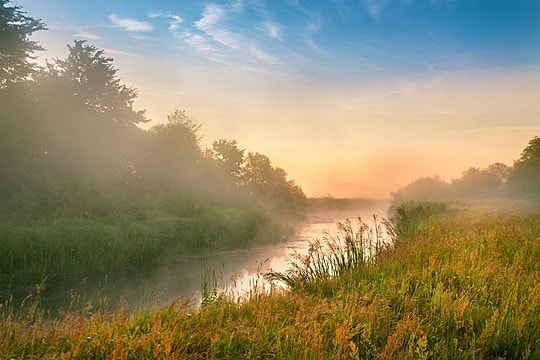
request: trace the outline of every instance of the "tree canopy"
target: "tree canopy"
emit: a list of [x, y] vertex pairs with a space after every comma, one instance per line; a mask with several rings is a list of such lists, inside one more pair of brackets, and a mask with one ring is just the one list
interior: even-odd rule
[[53, 75], [62, 77], [70, 82], [74, 95], [84, 102], [84, 105], [98, 113], [106, 116], [114, 121], [129, 124], [136, 124], [150, 121], [145, 116], [143, 110], [133, 110], [133, 103], [138, 94], [137, 90], [122, 83], [117, 74], [118, 70], [112, 65], [113, 59], [104, 55], [104, 51], [88, 44], [83, 40], [75, 40], [73, 45], [68, 45], [69, 53], [66, 59], [56, 59], [50, 70]]
[[39, 50], [43, 50], [39, 44], [29, 38], [34, 32], [47, 29], [41, 21], [28, 16], [17, 6], [7, 6], [10, 0], [0, 0], [0, 88], [7, 86], [7, 84], [24, 80], [34, 71], [34, 67], [32, 53]]
[[515, 162], [513, 171], [508, 180], [509, 185], [514, 192], [522, 194], [531, 193], [540, 193], [540, 136], [534, 136], [529, 142], [527, 146], [523, 151], [519, 159]]

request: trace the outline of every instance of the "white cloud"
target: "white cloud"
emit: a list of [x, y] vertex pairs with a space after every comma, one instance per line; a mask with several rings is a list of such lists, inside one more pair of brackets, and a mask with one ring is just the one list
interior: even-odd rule
[[230, 50], [235, 50], [232, 55], [252, 57], [267, 63], [277, 63], [277, 60], [273, 57], [257, 47], [258, 46], [245, 37], [236, 33], [227, 30], [220, 26], [219, 24], [226, 14], [225, 10], [220, 6], [215, 4], [211, 4], [206, 7], [200, 20], [195, 23], [195, 27], [214, 41]]
[[263, 24], [266, 31], [268, 35], [269, 36], [276, 39], [281, 40], [281, 28], [276, 24], [272, 22], [268, 21]]
[[109, 19], [115, 27], [119, 27], [131, 32], [145, 32], [153, 30], [152, 24], [145, 22], [127, 18], [120, 17], [113, 13], [109, 15]]
[[362, 0], [362, 1], [366, 7], [369, 14], [373, 19], [377, 19], [380, 13], [386, 5], [387, 4], [387, 0]]
[[233, 0], [230, 6], [231, 6], [232, 11], [239, 14], [244, 12], [244, 1], [242, 0]]
[[76, 33], [73, 35], [75, 38], [91, 40], [99, 40], [100, 38], [100, 36], [96, 34], [84, 30], [80, 30], [80, 31]]
[[179, 26], [183, 21], [182, 17], [181, 17], [170, 12], [156, 11], [154, 11], [148, 14], [149, 19], [150, 18], [164, 18], [169, 19], [168, 24], [170, 24], [168, 28], [170, 32], [174, 32], [178, 30]]
[[206, 6], [201, 19], [196, 22], [195, 26], [199, 29], [206, 32], [212, 30], [213, 26], [217, 24], [222, 18], [225, 13], [223, 8], [215, 4], [211, 4]]

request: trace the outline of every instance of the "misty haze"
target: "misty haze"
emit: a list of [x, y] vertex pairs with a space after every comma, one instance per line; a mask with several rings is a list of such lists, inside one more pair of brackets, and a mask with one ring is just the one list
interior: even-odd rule
[[540, 3], [533, 1], [330, 1], [326, 2], [233, 0], [224, 2], [17, 0], [0, 0], [0, 358], [227, 358], [335, 359], [348, 358], [540, 358], [540, 106]]

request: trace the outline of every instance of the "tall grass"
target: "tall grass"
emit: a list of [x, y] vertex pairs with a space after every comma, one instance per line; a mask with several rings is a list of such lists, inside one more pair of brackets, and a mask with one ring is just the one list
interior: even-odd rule
[[398, 241], [394, 247], [381, 251], [375, 265], [354, 267], [338, 276], [329, 276], [317, 282], [317, 289], [296, 288], [286, 292], [277, 290], [242, 303], [223, 300], [209, 302], [195, 313], [186, 303], [176, 303], [154, 310], [145, 309], [129, 314], [124, 311], [73, 313], [59, 319], [42, 318], [38, 315], [18, 316], [5, 308], [0, 309], [0, 358], [180, 358], [184, 359], [217, 358], [243, 359], [264, 358], [289, 359], [409, 359], [413, 358], [458, 359], [478, 358], [533, 359], [540, 358], [540, 226], [540, 213], [526, 210], [501, 210], [494, 213], [489, 206], [479, 210], [473, 206], [427, 216], [415, 222], [413, 235]]
[[200, 205], [188, 211], [175, 212], [170, 209], [147, 209], [128, 208], [123, 211], [103, 209], [73, 216], [62, 215], [41, 219], [12, 219], [0, 221], [0, 299], [4, 299], [14, 292], [23, 294], [44, 280], [52, 282], [61, 277], [82, 277], [97, 273], [131, 269], [176, 260], [184, 256], [225, 249], [233, 249], [264, 242], [276, 241], [284, 230], [270, 215], [260, 210], [209, 206]]
[[334, 236], [325, 236], [322, 240], [318, 239], [311, 241], [307, 254], [294, 254], [290, 269], [285, 272], [279, 272], [271, 271], [265, 274], [265, 278], [271, 282], [281, 282], [291, 289], [315, 289], [319, 287], [320, 283], [332, 278], [338, 277], [347, 272], [360, 267], [372, 266], [377, 263], [379, 257], [391, 244], [389, 237], [384, 237], [383, 230], [375, 215], [372, 222], [375, 226], [371, 227], [358, 218], [358, 225], [354, 228], [350, 219], [338, 223], [338, 234]]

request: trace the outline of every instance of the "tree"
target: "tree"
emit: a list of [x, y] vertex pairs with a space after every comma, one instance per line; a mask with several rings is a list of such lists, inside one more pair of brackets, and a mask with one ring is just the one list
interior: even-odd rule
[[249, 152], [246, 157], [242, 172], [242, 184], [249, 189], [256, 190], [261, 194], [271, 199], [287, 203], [300, 202], [305, 199], [305, 195], [300, 187], [295, 185], [294, 181], [287, 181], [287, 173], [282, 169], [278, 167], [273, 167], [268, 156], [262, 154]]
[[540, 136], [534, 136], [529, 142], [527, 147], [522, 151], [520, 159], [514, 162], [514, 169], [508, 180], [508, 185], [511, 191], [519, 194], [540, 193]]
[[182, 171], [186, 171], [184, 165], [197, 163], [202, 157], [202, 152], [200, 143], [202, 139], [200, 135], [200, 125], [191, 120], [184, 111], [176, 109], [167, 117], [168, 121], [167, 124], [159, 124], [152, 127], [150, 131], [154, 139], [154, 147], [157, 152], [157, 157], [166, 162], [162, 165], [173, 171], [179, 167]]
[[463, 173], [461, 177], [452, 181], [452, 189], [454, 196], [460, 197], [479, 198], [486, 198], [501, 195], [499, 193], [502, 183], [501, 179], [494, 173], [488, 171], [488, 170], [471, 167]]
[[228, 173], [236, 177], [240, 176], [241, 167], [244, 161], [244, 150], [238, 148], [238, 144], [236, 140], [228, 141], [224, 139], [220, 139], [213, 142], [212, 147], [214, 157], [219, 161]]
[[450, 194], [450, 184], [445, 181], [438, 176], [434, 176], [430, 177], [423, 177], [415, 180], [406, 186], [400, 189], [396, 192], [392, 193], [392, 198], [397, 202], [409, 200], [428, 200], [449, 198]]
[[113, 59], [104, 55], [104, 51], [88, 44], [83, 40], [75, 40], [73, 45], [68, 45], [69, 51], [68, 57], [64, 60], [56, 59], [53, 65], [49, 70], [52, 75], [57, 75], [66, 79], [72, 84], [74, 95], [84, 102], [84, 105], [98, 113], [107, 116], [113, 121], [130, 125], [150, 121], [144, 116], [145, 110], [133, 111], [133, 103], [138, 94], [137, 90], [122, 84], [117, 76], [118, 70], [112, 65]]
[[7, 6], [10, 0], [0, 0], [0, 89], [6, 86], [10, 83], [21, 81], [25, 79], [33, 72], [32, 53], [43, 49], [38, 43], [29, 39], [30, 35], [37, 31], [46, 29], [45, 25], [40, 21], [28, 16], [17, 6], [11, 7]]
[[499, 178], [502, 184], [506, 184], [507, 181], [512, 171], [512, 168], [504, 164], [505, 163], [496, 162], [496, 163], [489, 165], [487, 169], [488, 172], [493, 174]]

